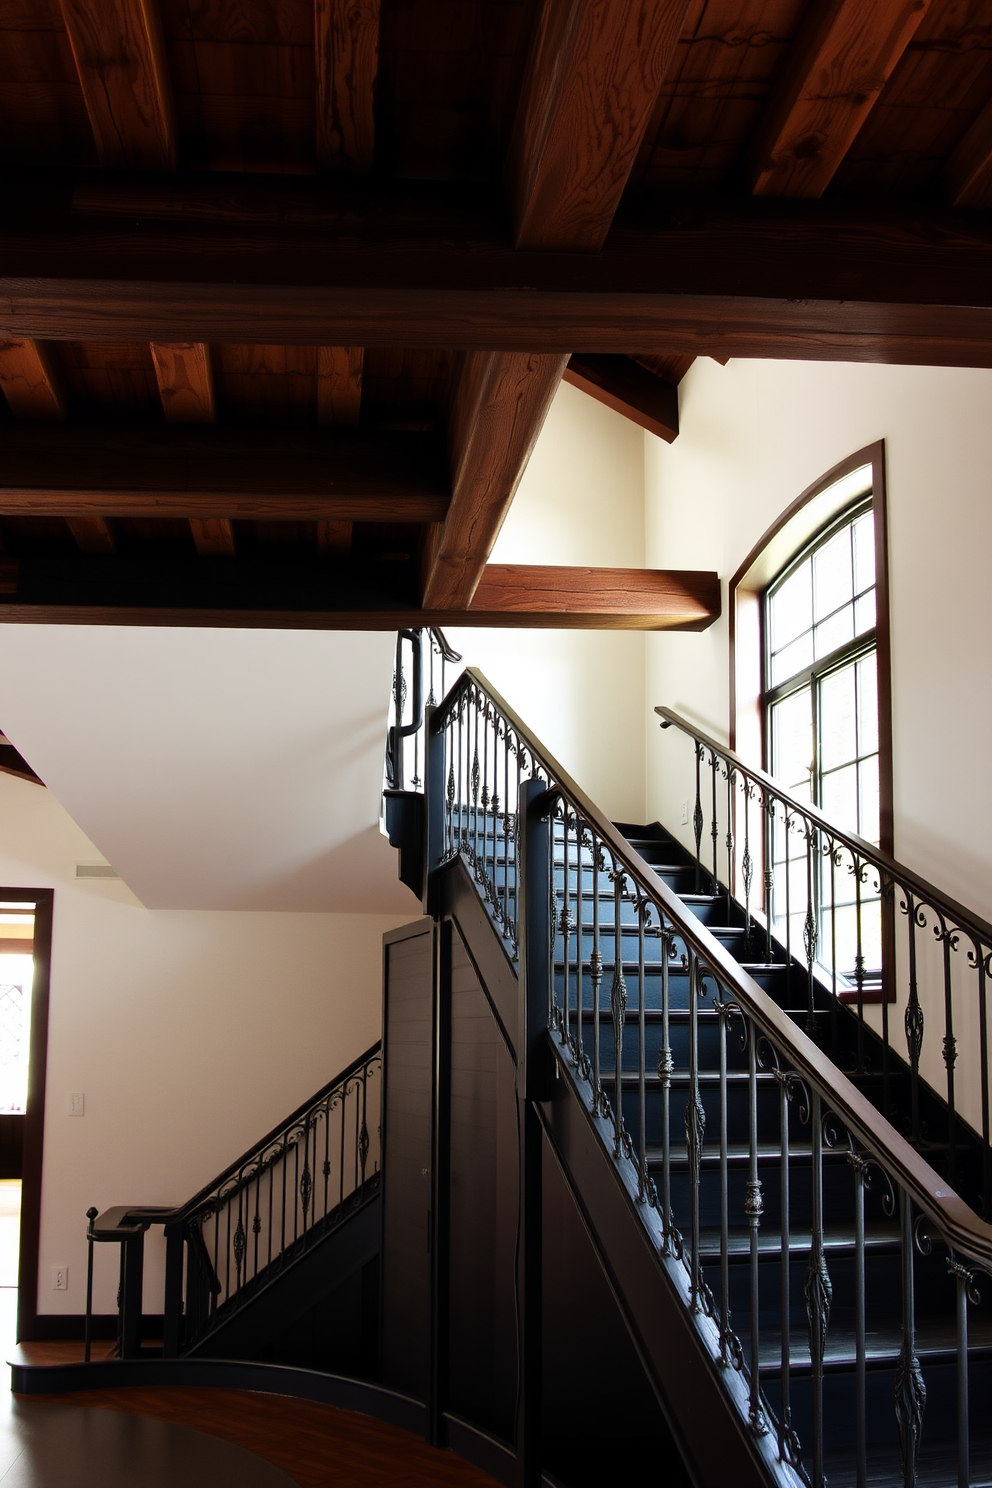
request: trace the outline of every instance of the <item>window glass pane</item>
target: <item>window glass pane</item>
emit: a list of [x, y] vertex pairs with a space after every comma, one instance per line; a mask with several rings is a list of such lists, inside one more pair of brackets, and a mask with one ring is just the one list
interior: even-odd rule
[[772, 773], [789, 789], [808, 784], [812, 758], [812, 732], [811, 693], [808, 685], [777, 703], [770, 709], [772, 729]]
[[813, 663], [813, 639], [810, 631], [772, 658], [772, 669], [771, 685], [775, 686], [807, 668]]
[[871, 629], [876, 623], [875, 591], [871, 590], [856, 601], [855, 606], [855, 633], [860, 635]]
[[860, 775], [861, 815], [860, 835], [873, 844], [877, 845], [879, 838], [879, 779], [878, 756], [874, 755], [862, 761], [859, 767]]
[[877, 665], [875, 652], [857, 662], [858, 686], [858, 728], [859, 754], [864, 755], [874, 752], [878, 747]]
[[820, 682], [819, 701], [820, 751], [819, 762], [821, 771], [830, 771], [857, 758], [855, 677], [857, 667], [852, 664], [830, 674]]
[[853, 607], [849, 605], [814, 628], [816, 659], [820, 659], [853, 639]]
[[812, 625], [812, 604], [810, 563], [807, 559], [781, 586], [770, 599], [770, 645], [773, 652], [779, 651]]
[[875, 585], [874, 519], [873, 514], [870, 510], [862, 515], [853, 525], [855, 592], [859, 593]]
[[832, 612], [852, 597], [853, 584], [850, 529], [845, 527], [813, 554], [814, 596], [815, 619], [819, 620]]
[[857, 765], [853, 764], [823, 775], [821, 785], [821, 803], [823, 812], [837, 828], [853, 832], [858, 832], [858, 816], [857, 805], [858, 783]]

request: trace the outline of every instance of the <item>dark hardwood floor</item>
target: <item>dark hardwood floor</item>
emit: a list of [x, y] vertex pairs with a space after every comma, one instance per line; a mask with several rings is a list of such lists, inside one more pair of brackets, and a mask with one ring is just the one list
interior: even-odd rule
[[147, 1416], [204, 1432], [247, 1449], [276, 1467], [306, 1488], [421, 1488], [497, 1488], [494, 1480], [450, 1452], [436, 1450], [403, 1429], [333, 1407], [291, 1398], [244, 1391], [171, 1387], [156, 1389], [93, 1390], [58, 1396], [30, 1396], [30, 1402], [92, 1407]]

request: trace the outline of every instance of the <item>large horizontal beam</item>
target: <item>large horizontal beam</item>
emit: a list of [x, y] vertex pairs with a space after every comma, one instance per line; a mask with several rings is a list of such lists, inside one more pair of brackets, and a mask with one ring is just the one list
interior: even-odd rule
[[408, 208], [405, 197], [391, 214], [383, 207], [317, 214], [309, 229], [298, 229], [292, 213], [250, 225], [92, 216], [10, 228], [9, 213], [0, 232], [0, 337], [19, 339], [106, 339], [444, 347], [558, 352], [649, 352], [871, 360], [982, 366], [992, 362], [992, 224], [949, 209], [930, 214], [754, 199], [719, 209], [693, 205], [614, 228], [601, 255], [513, 252], [500, 224], [467, 210], [461, 217]]
[[485, 627], [625, 630], [706, 629], [720, 614], [719, 580], [715, 574], [605, 569], [567, 569], [490, 566], [478, 587], [475, 603], [468, 609], [424, 609], [416, 602], [417, 565], [258, 556], [161, 558], [121, 555], [103, 558], [54, 555], [5, 560], [6, 579], [0, 603], [0, 622], [242, 626], [389, 630], [426, 625]]
[[0, 514], [265, 520], [329, 520], [424, 523], [442, 520], [447, 510], [451, 485], [442, 444], [430, 434], [408, 432], [312, 431], [200, 426], [143, 427], [84, 425], [36, 426], [7, 424], [0, 440]]
[[483, 573], [470, 608], [474, 615], [480, 612], [503, 615], [522, 613], [547, 616], [543, 624], [554, 624], [554, 617], [585, 615], [590, 625], [597, 616], [609, 616], [622, 629], [626, 620], [633, 620], [635, 628], [703, 630], [720, 616], [721, 594], [718, 573], [708, 571], [602, 568], [489, 564]]

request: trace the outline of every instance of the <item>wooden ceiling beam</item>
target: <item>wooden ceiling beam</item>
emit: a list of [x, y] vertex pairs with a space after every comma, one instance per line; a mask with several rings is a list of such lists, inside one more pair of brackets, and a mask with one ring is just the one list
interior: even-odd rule
[[715, 572], [490, 564], [485, 568], [470, 608], [471, 613], [505, 616], [512, 613], [549, 616], [582, 615], [591, 623], [595, 616], [608, 616], [619, 622], [625, 615], [645, 623], [643, 628], [697, 630], [707, 629], [720, 615], [721, 597], [719, 577]]
[[558, 386], [567, 360], [564, 356], [513, 353], [469, 352], [462, 357], [453, 394], [449, 426], [449, 447], [452, 475], [451, 503], [443, 526], [431, 530], [425, 537], [423, 603], [426, 608], [457, 608], [469, 605]]
[[508, 156], [507, 177], [517, 248], [596, 253], [605, 241], [678, 40], [688, 3], [682, 0], [543, 0], [535, 24]]
[[171, 86], [167, 66], [157, 0], [61, 0], [61, 7], [101, 165], [108, 168], [174, 170], [177, 162], [177, 138]]
[[[193, 342], [173, 343], [151, 342], [151, 352], [166, 420], [170, 423], [213, 424], [216, 420], [216, 398], [209, 344]], [[191, 519], [190, 530], [198, 553], [212, 556], [233, 554], [235, 550], [234, 528], [228, 518]]]
[[752, 192], [759, 195], [817, 198], [825, 191], [929, 8], [928, 0], [822, 0], [810, 7], [751, 146], [749, 175]]
[[[610, 228], [679, 33], [689, 0], [543, 0], [535, 20], [507, 162], [507, 180], [517, 249], [575, 254], [599, 252]], [[565, 356], [501, 350], [469, 351], [462, 358], [454, 388], [449, 425], [453, 497], [445, 523], [426, 534], [423, 556], [424, 606], [458, 608], [470, 604], [565, 369]]]
[[380, 0], [315, 0], [316, 122], [316, 149], [318, 170], [329, 173], [364, 176], [371, 173], [374, 161], [374, 89], [378, 69]]
[[[0, 442], [0, 514], [54, 514], [70, 517], [171, 517], [212, 523], [237, 518], [276, 521], [352, 521], [426, 523], [440, 521], [448, 511], [449, 485], [442, 444], [430, 434], [390, 432], [272, 430], [255, 428], [68, 425], [41, 428], [10, 424]], [[210, 551], [218, 551], [216, 533]]]
[[471, 608], [423, 609], [413, 596], [414, 576], [411, 566], [331, 562], [291, 563], [270, 557], [234, 557], [212, 565], [199, 558], [159, 560], [122, 555], [109, 564], [79, 555], [72, 559], [27, 557], [9, 565], [10, 574], [0, 598], [0, 622], [141, 625], [226, 626], [343, 630], [379, 630], [436, 625], [477, 627], [632, 630], [704, 630], [720, 614], [720, 583], [716, 573], [641, 570], [494, 566], [487, 570]]
[[66, 400], [64, 390], [49, 353], [44, 346], [35, 340], [0, 340], [0, 387], [14, 416], [19, 419], [40, 420], [60, 420], [65, 416]]
[[670, 443], [677, 437], [679, 428], [678, 390], [676, 386], [625, 356], [606, 354], [572, 355], [564, 374], [564, 380], [645, 429]]
[[29, 226], [12, 214], [0, 215], [0, 336], [13, 340], [134, 340], [361, 346], [458, 347], [545, 353], [597, 352], [732, 355], [984, 366], [992, 352], [992, 226], [971, 212], [752, 200], [740, 204], [696, 205], [672, 217], [645, 204], [639, 216], [614, 229], [601, 255], [514, 253], [492, 236], [472, 237], [471, 224], [412, 247], [374, 240], [374, 222], [354, 225], [358, 248], [336, 238], [315, 248], [304, 236], [275, 227], [261, 241], [205, 225], [177, 235], [172, 225], [123, 221]]
[[947, 199], [956, 207], [987, 208], [992, 206], [992, 101], [977, 117], [944, 166], [941, 177]]

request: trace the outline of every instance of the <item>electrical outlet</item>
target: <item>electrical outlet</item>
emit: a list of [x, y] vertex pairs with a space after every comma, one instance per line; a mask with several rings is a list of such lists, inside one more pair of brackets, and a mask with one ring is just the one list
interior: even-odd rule
[[84, 1093], [78, 1092], [72, 1092], [67, 1095], [67, 1115], [82, 1117], [85, 1113], [85, 1097]]
[[52, 1271], [52, 1285], [53, 1289], [63, 1291], [67, 1290], [68, 1286], [68, 1268], [65, 1266], [53, 1266]]
[[682, 803], [681, 821], [683, 825], [687, 825], [689, 822], [689, 803], [688, 799], [684, 799]]

